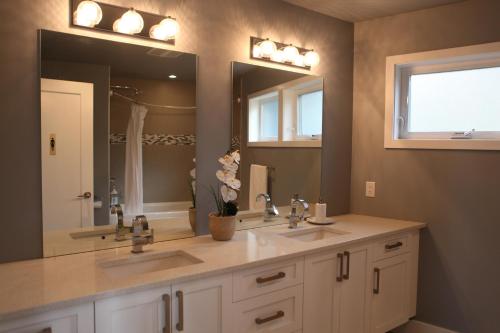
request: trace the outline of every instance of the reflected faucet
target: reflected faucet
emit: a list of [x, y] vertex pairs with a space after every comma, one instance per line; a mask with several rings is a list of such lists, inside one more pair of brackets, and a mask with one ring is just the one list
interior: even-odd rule
[[118, 241], [122, 241], [126, 239], [125, 235], [126, 235], [128, 231], [126, 227], [125, 229], [123, 218], [123, 212], [122, 208], [120, 204], [116, 204], [116, 205], [111, 206], [111, 213], [117, 215], [118, 220], [115, 231], [115, 240]]
[[[291, 212], [289, 218], [289, 229], [293, 229], [297, 228], [298, 224], [298, 222], [302, 221], [304, 218], [305, 213], [308, 211], [309, 207], [308, 203], [306, 203], [303, 199], [299, 199], [299, 195], [295, 194], [293, 197], [291, 204]], [[302, 212], [299, 216], [297, 213], [297, 208], [299, 207], [302, 206]]]
[[256, 196], [256, 201], [258, 201], [262, 196], [265, 200], [266, 206], [264, 212], [264, 221], [267, 222], [272, 221], [273, 218], [279, 216], [279, 212], [275, 205], [273, 204], [272, 203], [270, 196], [266, 193], [261, 193]]

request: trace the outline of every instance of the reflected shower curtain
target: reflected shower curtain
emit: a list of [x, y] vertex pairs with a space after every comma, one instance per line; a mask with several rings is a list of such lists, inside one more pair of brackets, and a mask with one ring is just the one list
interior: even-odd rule
[[125, 168], [124, 194], [125, 212], [126, 214], [135, 215], [143, 214], [143, 185], [142, 140], [142, 136], [144, 123], [144, 119], [148, 110], [143, 106], [136, 104], [131, 104], [131, 114], [129, 119], [126, 137]]

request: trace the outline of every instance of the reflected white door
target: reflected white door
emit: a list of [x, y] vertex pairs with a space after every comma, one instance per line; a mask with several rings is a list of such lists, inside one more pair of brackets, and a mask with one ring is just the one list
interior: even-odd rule
[[43, 222], [44, 231], [77, 228], [93, 225], [93, 84], [89, 83], [46, 79], [41, 79], [41, 139]]

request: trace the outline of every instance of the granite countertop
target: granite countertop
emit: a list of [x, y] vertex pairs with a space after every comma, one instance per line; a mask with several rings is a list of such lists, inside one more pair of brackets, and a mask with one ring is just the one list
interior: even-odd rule
[[[248, 230], [237, 231], [233, 239], [227, 242], [218, 242], [213, 240], [210, 235], [156, 243], [145, 247], [144, 254], [134, 255], [130, 253], [130, 247], [126, 247], [48, 258], [0, 264], [0, 320], [8, 319], [92, 301], [113, 296], [229, 272], [241, 269], [288, 259], [386, 236], [402, 232], [420, 229], [426, 227], [424, 223], [349, 214], [335, 217], [336, 223], [330, 227], [347, 233], [339, 236], [311, 242], [305, 242], [281, 236], [279, 233], [290, 231], [285, 224]], [[110, 276], [98, 263], [111, 260], [177, 250], [181, 250], [203, 261], [202, 263], [165, 270], [121, 277]], [[298, 228], [304, 229], [315, 227], [302, 222]]]

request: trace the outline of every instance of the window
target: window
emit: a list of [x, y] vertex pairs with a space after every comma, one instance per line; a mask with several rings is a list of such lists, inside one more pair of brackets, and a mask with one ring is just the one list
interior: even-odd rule
[[322, 89], [317, 91], [309, 92], [298, 95], [297, 122], [297, 137], [306, 138], [312, 138], [321, 136], [322, 130], [322, 109], [323, 93]]
[[385, 148], [471, 149], [500, 149], [500, 42], [469, 47], [390, 57], [387, 58], [386, 103], [386, 125]]
[[321, 78], [309, 76], [295, 80], [249, 95], [248, 100], [248, 145], [274, 147], [278, 146], [289, 147], [321, 147], [323, 100], [323, 86]]
[[249, 98], [249, 102], [248, 141], [250, 142], [269, 142], [278, 141], [279, 123], [279, 95], [278, 91], [272, 91], [272, 92], [259, 95]]

